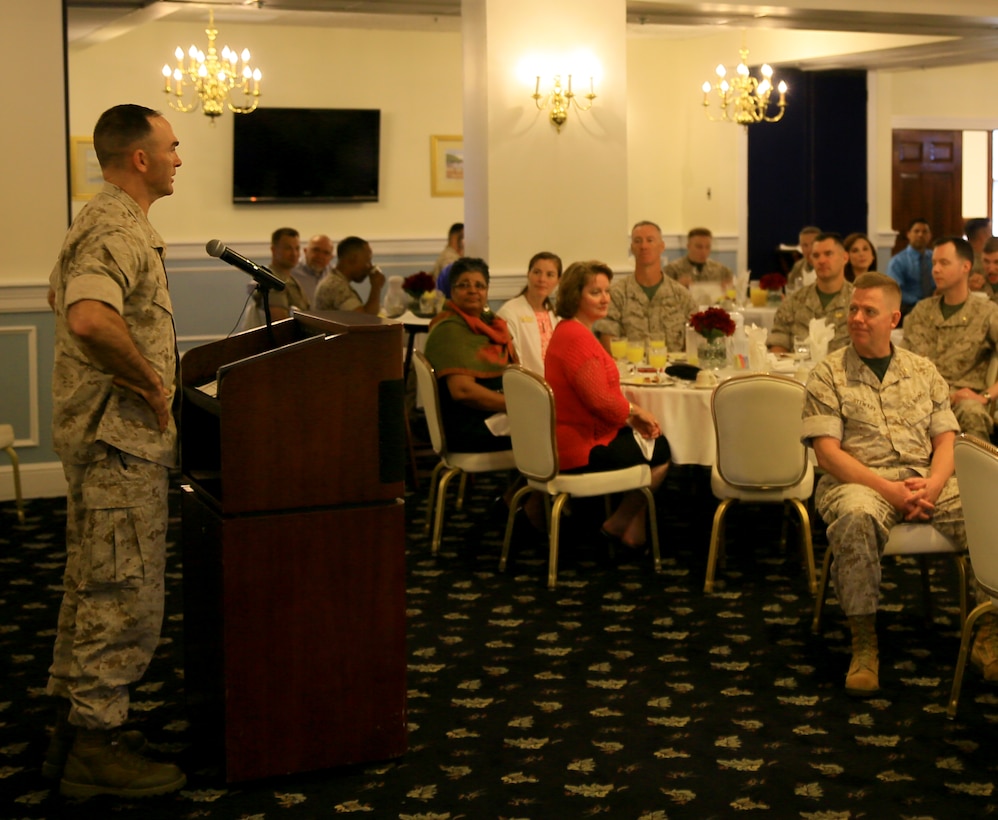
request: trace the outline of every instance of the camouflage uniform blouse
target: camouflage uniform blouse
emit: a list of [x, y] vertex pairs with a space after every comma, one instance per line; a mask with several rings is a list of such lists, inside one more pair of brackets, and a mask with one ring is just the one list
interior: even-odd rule
[[611, 301], [606, 318], [595, 322], [594, 330], [599, 333], [607, 333], [617, 337], [626, 337], [631, 333], [647, 336], [653, 332], [664, 332], [669, 350], [682, 351], [685, 345], [685, 326], [688, 319], [698, 308], [688, 289], [665, 275], [652, 300], [649, 299], [632, 274], [618, 279], [611, 284]]
[[998, 307], [988, 299], [971, 295], [957, 313], [944, 320], [940, 307], [942, 296], [929, 297], [917, 303], [904, 322], [904, 347], [931, 360], [953, 391], [963, 387], [979, 390], [990, 386], [985, 379], [990, 359], [998, 347]]
[[165, 433], [160, 433], [155, 413], [139, 395], [128, 389], [112, 385], [113, 376], [89, 359], [68, 328], [67, 309], [78, 300], [98, 300], [119, 311], [138, 350], [161, 379], [171, 402], [176, 392], [178, 365], [172, 310], [163, 260], [165, 245], [137, 203], [119, 187], [105, 182], [102, 190], [86, 206], [72, 223], [49, 281], [56, 294], [55, 358], [53, 376], [53, 440], [55, 450], [65, 464], [83, 464], [104, 458], [107, 444], [143, 459], [169, 467], [177, 465], [177, 427], [172, 417]]
[[834, 325], [835, 333], [828, 346], [828, 352], [840, 349], [850, 343], [848, 332], [848, 308], [854, 288], [851, 283], [845, 282], [841, 290], [832, 299], [826, 307], [823, 306], [815, 284], [798, 289], [785, 298], [775, 314], [773, 326], [768, 335], [767, 342], [768, 346], [779, 346], [789, 350], [793, 349], [795, 336], [805, 337], [809, 334], [811, 318], [822, 318]]

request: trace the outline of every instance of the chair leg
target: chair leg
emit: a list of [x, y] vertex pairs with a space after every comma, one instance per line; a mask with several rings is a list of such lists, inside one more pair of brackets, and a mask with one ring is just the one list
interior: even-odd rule
[[968, 568], [966, 555], [957, 555], [955, 558], [959, 587], [960, 621], [962, 625], [966, 622], [968, 615], [968, 579], [967, 572]]
[[463, 474], [463, 471], [458, 468], [449, 468], [445, 472], [440, 481], [436, 496], [436, 505], [431, 545], [431, 554], [435, 556], [439, 549], [442, 538], [442, 530], [446, 500], [447, 486], [453, 477], [459, 474]]
[[549, 525], [549, 554], [547, 587], [551, 590], [555, 589], [557, 572], [561, 514], [564, 506], [569, 497], [566, 493], [561, 493], [555, 500], [552, 507]]
[[714, 586], [714, 576], [723, 528], [723, 520], [727, 510], [735, 500], [729, 498], [722, 501], [715, 512], [711, 535], [704, 589], [704, 593], [712, 593]]
[[440, 460], [434, 467], [431, 473], [424, 533], [429, 536], [431, 530], [436, 495], [438, 488], [439, 476], [440, 472], [446, 468], [444, 461]]
[[801, 530], [801, 545], [808, 577], [809, 590], [812, 596], [816, 594], [817, 586], [812, 537], [810, 523], [810, 517], [806, 507], [799, 499], [790, 499], [792, 505], [797, 512], [800, 520]]
[[812, 633], [818, 633], [820, 629], [820, 620], [829, 581], [832, 556], [831, 546], [829, 545], [826, 549], [823, 561], [821, 575], [819, 579], [813, 619], [811, 629]]
[[11, 461], [12, 467], [12, 474], [14, 483], [16, 504], [18, 513], [18, 519], [20, 524], [25, 524], [25, 518], [24, 507], [19, 470], [19, 459], [14, 448], [11, 446], [4, 448]]
[[653, 563], [654, 570], [657, 574], [661, 572], [661, 559], [657, 520], [657, 514], [655, 504], [655, 499], [650, 487], [642, 487], [642, 491], [646, 497], [650, 531], [651, 532]]
[[524, 496], [531, 492], [531, 488], [527, 485], [525, 485], [517, 490], [511, 499], [500, 560], [499, 567], [499, 572], [504, 572], [506, 568], [514, 523], [516, 514], [518, 510], [520, 502]]
[[468, 474], [466, 472], [462, 472], [460, 480], [456, 505], [456, 510], [462, 510], [467, 489]]
[[961, 630], [961, 641], [949, 703], [947, 709], [947, 718], [953, 720], [956, 714], [963, 676], [976, 622], [982, 614], [996, 610], [991, 600], [977, 606], [966, 619]]

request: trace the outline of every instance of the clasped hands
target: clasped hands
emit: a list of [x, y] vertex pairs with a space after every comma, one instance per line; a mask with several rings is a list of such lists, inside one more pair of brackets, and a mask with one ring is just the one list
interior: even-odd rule
[[935, 508], [934, 503], [938, 496], [938, 490], [931, 486], [929, 479], [917, 476], [892, 483], [893, 491], [889, 499], [890, 503], [902, 513], [904, 520], [914, 522], [931, 520]]

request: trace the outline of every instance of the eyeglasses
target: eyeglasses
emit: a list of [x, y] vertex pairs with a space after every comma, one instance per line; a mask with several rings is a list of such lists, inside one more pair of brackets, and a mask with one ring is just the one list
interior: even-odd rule
[[488, 287], [487, 283], [477, 282], [472, 282], [466, 280], [453, 285], [452, 286], [452, 290], [466, 290], [473, 289], [479, 291], [486, 291]]

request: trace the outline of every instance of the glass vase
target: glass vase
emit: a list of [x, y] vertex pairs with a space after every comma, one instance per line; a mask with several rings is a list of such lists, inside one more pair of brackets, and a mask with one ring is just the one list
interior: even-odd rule
[[700, 343], [697, 348], [697, 352], [700, 369], [706, 369], [717, 370], [727, 367], [727, 338], [723, 336], [719, 336]]

